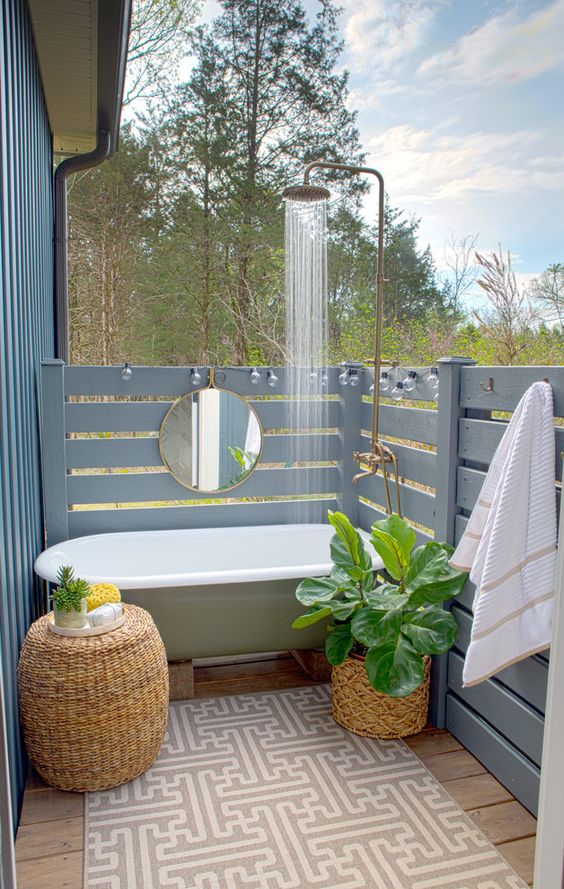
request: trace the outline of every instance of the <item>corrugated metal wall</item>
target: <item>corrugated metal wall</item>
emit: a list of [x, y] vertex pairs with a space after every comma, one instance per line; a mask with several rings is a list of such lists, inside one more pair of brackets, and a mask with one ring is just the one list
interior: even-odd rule
[[16, 671], [19, 647], [38, 604], [41, 588], [34, 580], [33, 561], [43, 544], [38, 417], [38, 375], [41, 358], [53, 355], [54, 328], [52, 246], [52, 154], [51, 139], [26, 0], [1, 0], [0, 11], [0, 287], [2, 291], [0, 318], [0, 641], [6, 705], [9, 764], [13, 785], [13, 805], [16, 816], [24, 780], [24, 764], [19, 735], [16, 693]]

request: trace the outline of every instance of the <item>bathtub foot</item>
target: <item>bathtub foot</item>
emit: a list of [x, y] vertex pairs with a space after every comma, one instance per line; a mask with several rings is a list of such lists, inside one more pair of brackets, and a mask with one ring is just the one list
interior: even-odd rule
[[168, 662], [169, 674], [169, 701], [175, 701], [192, 699], [194, 696], [194, 671], [192, 660]]
[[323, 650], [315, 649], [308, 649], [306, 650], [291, 650], [290, 652], [307, 674], [315, 681], [329, 681], [331, 677], [331, 667], [327, 660]]

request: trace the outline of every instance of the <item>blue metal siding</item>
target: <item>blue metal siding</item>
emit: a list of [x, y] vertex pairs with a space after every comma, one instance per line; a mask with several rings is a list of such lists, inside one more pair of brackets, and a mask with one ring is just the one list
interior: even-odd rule
[[39, 439], [38, 373], [41, 359], [53, 355], [54, 337], [52, 222], [52, 143], [26, 0], [3, 0], [0, 9], [0, 282], [2, 297], [0, 312], [0, 494], [0, 647], [5, 686], [9, 763], [12, 782], [15, 823], [26, 773], [18, 723], [16, 685], [17, 659], [22, 640], [41, 603], [42, 589], [33, 576], [33, 561], [43, 542]]

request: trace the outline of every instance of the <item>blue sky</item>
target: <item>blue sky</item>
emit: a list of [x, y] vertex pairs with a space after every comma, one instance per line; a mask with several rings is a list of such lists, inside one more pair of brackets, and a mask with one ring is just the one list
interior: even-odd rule
[[[523, 285], [552, 262], [564, 261], [564, 215], [562, 211], [564, 188], [564, 0], [510, 2], [486, 0], [339, 0], [344, 11], [341, 20], [345, 49], [342, 61], [350, 73], [350, 107], [358, 110], [358, 126], [368, 165], [376, 166], [384, 175], [391, 203], [421, 218], [421, 246], [430, 244], [439, 270], [444, 263], [444, 245], [452, 231], [456, 236], [479, 235], [478, 246], [483, 253], [497, 248], [498, 242], [512, 253], [515, 273]], [[376, 193], [367, 197], [365, 209], [368, 220], [376, 219]], [[206, 0], [201, 19], [209, 20], [219, 10], [216, 1]], [[314, 14], [319, 6], [317, 0], [304, 0], [309, 13]]]

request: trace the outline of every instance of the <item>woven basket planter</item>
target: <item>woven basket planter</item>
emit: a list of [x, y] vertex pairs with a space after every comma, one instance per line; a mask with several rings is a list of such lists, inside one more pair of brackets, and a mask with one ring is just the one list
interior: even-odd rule
[[349, 731], [358, 735], [380, 739], [389, 739], [405, 737], [421, 731], [427, 723], [431, 658], [425, 656], [424, 661], [424, 680], [416, 690], [405, 698], [395, 698], [376, 691], [370, 685], [365, 669], [363, 659], [348, 657], [344, 663], [332, 669], [332, 711], [335, 721]]
[[145, 771], [155, 760], [163, 740], [168, 715], [168, 673], [165, 649], [151, 616], [141, 608], [125, 605], [126, 620], [123, 626], [113, 632], [88, 638], [69, 638], [53, 634], [48, 627], [50, 616], [42, 617], [31, 626], [22, 649], [18, 671], [20, 715], [24, 739], [31, 762], [45, 782], [61, 790], [80, 791], [102, 790], [127, 782]]

